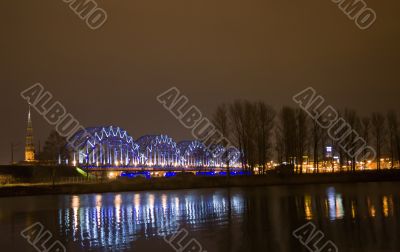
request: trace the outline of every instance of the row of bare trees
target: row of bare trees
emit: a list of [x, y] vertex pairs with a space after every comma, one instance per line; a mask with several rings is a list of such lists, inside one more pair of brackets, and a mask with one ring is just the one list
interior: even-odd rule
[[[263, 102], [252, 102], [240, 100], [229, 104], [222, 104], [218, 106], [213, 116], [213, 122], [217, 129], [241, 151], [241, 160], [243, 167], [252, 171], [258, 166], [263, 174], [268, 162], [273, 159], [281, 163], [286, 163], [294, 165], [297, 172], [302, 173], [305, 156], [314, 163], [316, 173], [321, 169], [320, 165], [330, 166], [334, 171], [333, 156], [339, 156], [339, 170], [343, 167], [350, 171], [356, 169], [356, 158], [349, 154], [340, 147], [344, 145], [349, 149], [356, 150], [360, 141], [356, 141], [358, 136], [364, 139], [367, 145], [371, 146], [376, 152], [377, 169], [381, 168], [381, 157], [390, 158], [391, 168], [399, 167], [400, 151], [400, 131], [398, 117], [396, 111], [390, 111], [385, 114], [381, 113], [373, 113], [369, 116], [359, 116], [355, 110], [345, 109], [339, 112], [339, 116], [343, 118], [350, 127], [356, 131], [358, 135], [351, 134], [339, 142], [332, 140], [328, 135], [327, 130], [323, 129], [300, 108], [295, 108], [286, 106], [278, 111]], [[326, 146], [331, 146], [333, 151], [331, 156], [327, 159]]]
[[272, 107], [262, 102], [235, 101], [231, 104], [223, 104], [217, 107], [213, 117], [214, 124], [218, 130], [236, 146], [238, 147], [242, 154], [241, 159], [243, 167], [251, 169], [259, 165], [263, 174], [266, 170], [266, 164], [272, 157], [272, 151], [273, 143], [272, 134], [276, 113]]

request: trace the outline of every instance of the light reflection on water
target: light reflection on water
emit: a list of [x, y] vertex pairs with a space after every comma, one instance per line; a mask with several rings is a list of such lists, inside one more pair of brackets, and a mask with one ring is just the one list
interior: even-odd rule
[[[84, 248], [102, 248], [127, 249], [136, 238], [169, 235], [176, 231], [179, 223], [183, 222], [187, 224], [194, 230], [201, 230], [204, 223], [211, 221], [215, 223], [223, 222], [226, 216], [228, 206], [223, 194], [217, 192], [213, 195], [205, 195], [193, 193], [183, 194], [172, 192], [165, 193], [157, 192], [150, 193], [126, 193], [95, 195], [76, 195], [65, 198], [65, 208], [58, 210], [58, 224], [63, 237], [70, 237], [75, 242], [80, 242]], [[243, 197], [232, 195], [230, 209], [233, 216], [243, 215], [244, 207]]]
[[40, 221], [60, 239], [71, 250], [114, 250], [119, 251], [128, 250], [143, 251], [150, 247], [163, 251], [170, 249], [160, 237], [172, 234], [180, 227], [186, 228], [192, 236], [199, 240], [207, 251], [308, 251], [291, 236], [292, 231], [308, 221], [312, 221], [332, 240], [338, 245], [340, 251], [400, 251], [400, 243], [397, 237], [400, 226], [399, 218], [400, 214], [399, 191], [400, 186], [396, 183], [371, 183], [367, 184], [295, 186], [279, 186], [259, 188], [206, 189], [194, 190], [147, 192], [134, 192], [76, 195], [28, 197], [18, 198], [0, 198], [0, 205], [10, 207], [0, 209], [0, 232], [11, 237], [9, 242], [6, 237], [0, 238], [1, 242], [8, 242], [17, 250], [22, 243], [10, 241], [20, 239], [19, 231], [33, 222]]

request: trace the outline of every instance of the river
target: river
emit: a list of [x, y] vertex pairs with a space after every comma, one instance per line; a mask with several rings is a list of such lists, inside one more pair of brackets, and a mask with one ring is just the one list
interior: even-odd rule
[[[184, 251], [309, 251], [300, 241], [293, 236], [294, 231], [309, 222], [324, 234], [324, 239], [332, 241], [340, 251], [400, 251], [400, 197], [400, 183], [386, 182], [378, 183], [256, 187], [252, 188], [222, 188], [172, 191], [130, 192], [96, 194], [13, 197], [0, 198], [0, 244], [3, 251], [37, 251], [21, 233], [37, 222], [43, 226], [42, 234], [46, 230], [53, 235], [41, 251], [57, 240], [69, 251], [177, 251], [173, 248], [185, 247]], [[35, 247], [40, 247], [40, 241]]]

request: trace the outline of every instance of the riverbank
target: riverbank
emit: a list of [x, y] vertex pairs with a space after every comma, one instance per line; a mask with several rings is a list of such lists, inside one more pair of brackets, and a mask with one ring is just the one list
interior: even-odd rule
[[345, 183], [375, 182], [388, 181], [400, 181], [400, 170], [386, 170], [381, 172], [374, 171], [350, 173], [318, 174], [308, 174], [285, 176], [274, 174], [259, 176], [228, 177], [198, 177], [190, 176], [166, 178], [160, 178], [144, 179], [140, 178], [136, 179], [110, 181], [99, 183], [67, 184], [58, 184], [54, 185], [48, 184], [27, 184], [11, 186], [0, 186], [0, 197], [15, 196], [62, 194], [75, 194], [98, 193], [112, 192], [133, 191], [164, 190], [192, 189], [201, 188], [230, 187], [253, 187], [277, 185], [291, 185], [314, 184]]

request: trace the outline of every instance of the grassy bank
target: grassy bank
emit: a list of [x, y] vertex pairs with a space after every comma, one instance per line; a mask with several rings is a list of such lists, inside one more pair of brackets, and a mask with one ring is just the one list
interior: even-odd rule
[[231, 177], [229, 179], [225, 177], [176, 177], [168, 178], [136, 179], [98, 183], [78, 184], [64, 184], [60, 185], [42, 184], [33, 185], [28, 184], [13, 186], [4, 186], [0, 187], [0, 196], [13, 196], [34, 195], [57, 194], [72, 194], [95, 193], [111, 192], [130, 191], [167, 190], [199, 188], [224, 187], [245, 187], [258, 186], [281, 185], [317, 184], [330, 183], [346, 183], [365, 182], [388, 181], [400, 181], [400, 170], [387, 170], [379, 172], [375, 171], [369, 172], [322, 174], [306, 174], [300, 175], [282, 176], [274, 174], [259, 176]]
[[82, 177], [78, 170], [73, 167], [65, 166], [47, 166], [33, 165], [29, 166], [19, 165], [0, 165], [0, 185], [10, 183], [35, 183], [52, 180], [53, 178], [57, 179], [69, 177]]

